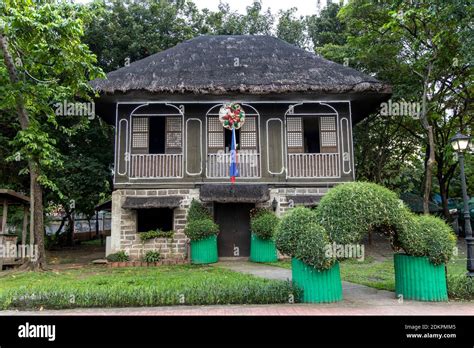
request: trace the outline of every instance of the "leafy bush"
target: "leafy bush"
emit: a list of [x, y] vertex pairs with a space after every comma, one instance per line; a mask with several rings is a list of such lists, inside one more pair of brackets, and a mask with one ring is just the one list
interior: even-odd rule
[[332, 241], [338, 244], [351, 244], [359, 242], [364, 236], [373, 231], [380, 231], [387, 235], [394, 243], [396, 232], [405, 227], [404, 223], [409, 213], [408, 209], [397, 196], [395, 193], [377, 184], [362, 182], [352, 182], [338, 185], [330, 190], [321, 200], [316, 210], [317, 221], [326, 229]]
[[161, 254], [157, 251], [152, 250], [148, 250], [143, 257], [143, 261], [148, 263], [159, 262], [162, 258]]
[[302, 230], [302, 226], [306, 226], [308, 224], [316, 222], [316, 216], [313, 210], [302, 207], [296, 207], [285, 214], [278, 225], [276, 231], [276, 246], [279, 251], [289, 256], [294, 256], [296, 253], [297, 246], [300, 236]]
[[449, 297], [453, 299], [468, 300], [474, 300], [474, 282], [473, 278], [469, 277], [464, 274], [458, 274], [450, 275], [449, 272], [447, 277], [448, 289], [448, 293]]
[[190, 222], [205, 219], [211, 219], [212, 221], [212, 217], [208, 209], [198, 201], [194, 199], [193, 199], [190, 205], [190, 207], [187, 214], [187, 222]]
[[296, 303], [301, 297], [301, 291], [292, 286], [290, 282], [260, 278], [214, 267], [200, 267], [183, 265], [169, 267], [137, 268], [130, 272], [119, 269], [106, 269], [96, 268], [85, 274], [86, 270], [70, 270], [56, 274], [52, 272], [44, 272], [39, 276], [33, 272], [24, 273], [19, 277], [3, 279], [0, 291], [0, 309], [17, 308], [31, 309], [43, 307], [49, 309], [74, 308], [155, 306], [178, 305], [264, 304], [279, 303], [287, 303], [293, 294]]
[[441, 219], [433, 216], [423, 215], [419, 216], [412, 214], [407, 221], [405, 228], [401, 229], [398, 236], [399, 243], [406, 253], [413, 256], [427, 256], [433, 264], [437, 265], [448, 262], [452, 256], [456, 245], [456, 238], [451, 228]]
[[169, 231], [153, 230], [149, 230], [151, 231], [139, 233], [140, 238], [142, 242], [143, 242], [150, 239], [159, 238], [172, 238], [174, 234], [174, 231]]
[[268, 211], [264, 211], [254, 216], [251, 220], [251, 228], [252, 232], [260, 238], [265, 240], [272, 239], [279, 222], [279, 218], [272, 212]]
[[129, 257], [126, 253], [126, 252], [122, 250], [112, 254], [110, 254], [105, 258], [110, 262], [124, 262], [129, 261]]
[[195, 220], [188, 222], [184, 230], [187, 237], [194, 241], [204, 239], [213, 235], [217, 235], [219, 232], [219, 228], [217, 224], [213, 222], [210, 218], [206, 218], [208, 219]]
[[301, 231], [298, 240], [296, 250], [294, 257], [315, 268], [321, 270], [325, 270], [332, 267], [336, 259], [332, 257], [328, 257], [326, 254], [326, 248], [330, 243], [329, 237], [323, 227], [314, 222], [301, 225]]

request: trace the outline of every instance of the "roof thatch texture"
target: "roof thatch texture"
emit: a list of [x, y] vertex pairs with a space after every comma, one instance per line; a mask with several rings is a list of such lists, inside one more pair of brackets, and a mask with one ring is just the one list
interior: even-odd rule
[[201, 186], [200, 193], [200, 200], [204, 202], [234, 203], [251, 203], [264, 202], [270, 199], [269, 191], [267, 185], [258, 185], [254, 184], [250, 185], [244, 184], [233, 185], [231, 184], [227, 185], [217, 184], [207, 184]]
[[173, 208], [178, 206], [183, 198], [182, 196], [164, 196], [162, 197], [126, 197], [124, 202], [121, 208], [128, 209], [140, 209], [163, 208]]
[[297, 92], [314, 92], [332, 94], [367, 92], [390, 93], [391, 89], [389, 85], [380, 82], [374, 78], [348, 67], [327, 60], [312, 53], [294, 46], [275, 37], [265, 36], [239, 35], [231, 36], [200, 36], [182, 43], [174, 47], [150, 56], [107, 74], [107, 80], [95, 80], [91, 82], [94, 88], [105, 93], [140, 91], [166, 93], [188, 93], [218, 95], [233, 93], [262, 94]]

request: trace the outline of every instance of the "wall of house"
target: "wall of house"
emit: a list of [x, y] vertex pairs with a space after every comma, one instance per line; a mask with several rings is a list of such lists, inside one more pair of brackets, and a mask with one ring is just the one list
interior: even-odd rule
[[[167, 259], [184, 259], [188, 258], [188, 240], [184, 233], [187, 212], [193, 198], [199, 200], [199, 188], [194, 189], [121, 189], [113, 191], [112, 200], [112, 218], [111, 247], [108, 253], [114, 253], [120, 250], [124, 250], [129, 255], [132, 260], [138, 260], [149, 250], [157, 250]], [[159, 238], [142, 242], [137, 231], [137, 215], [135, 210], [121, 208], [127, 196], [136, 197], [171, 196], [176, 196], [176, 194], [183, 197], [180, 206], [173, 209], [173, 229], [175, 232], [173, 239]], [[257, 203], [256, 207], [268, 208], [271, 209], [274, 198], [278, 203], [276, 214], [280, 217], [292, 207], [289, 197], [300, 196], [322, 196], [328, 191], [329, 187], [286, 187], [282, 188], [270, 188], [270, 197], [269, 201]], [[204, 203], [212, 213], [213, 203]]]
[[[175, 178], [162, 178], [158, 179], [142, 178], [130, 178], [129, 162], [131, 135], [131, 115], [140, 104], [122, 104], [118, 105], [116, 133], [115, 188], [140, 187], [149, 188], [172, 187], [176, 186], [193, 188], [195, 184], [205, 182], [214, 183], [225, 182], [225, 179], [209, 178], [206, 172], [206, 165], [208, 148], [207, 139], [207, 124], [206, 115], [211, 107], [218, 105], [217, 101], [197, 104], [183, 104], [175, 103], [173, 107], [157, 104], [150, 105], [135, 111], [134, 115], [152, 113], [180, 112], [175, 109], [181, 107], [184, 112], [182, 123], [183, 129], [183, 174], [178, 183]], [[286, 164], [287, 146], [286, 137], [285, 114], [292, 103], [267, 104], [269, 103], [247, 102], [259, 112], [258, 123], [258, 147], [261, 175], [257, 178], [240, 178], [241, 182], [255, 183], [262, 182], [291, 186], [295, 185], [336, 183], [353, 180], [354, 176], [354, 165], [352, 137], [352, 125], [350, 107], [350, 101], [326, 102], [337, 111], [337, 125], [339, 161], [341, 172], [340, 177], [324, 178], [288, 178]], [[296, 107], [295, 112], [301, 112], [324, 113], [331, 109], [315, 103]], [[255, 111], [247, 106], [248, 114]], [[279, 141], [278, 132], [283, 136], [283, 140]], [[199, 134], [201, 141], [196, 141]], [[217, 107], [213, 112], [219, 111]]]

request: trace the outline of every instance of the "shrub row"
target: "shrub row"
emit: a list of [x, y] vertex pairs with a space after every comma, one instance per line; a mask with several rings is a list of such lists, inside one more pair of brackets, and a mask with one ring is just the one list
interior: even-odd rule
[[264, 280], [259, 281], [251, 280], [227, 283], [220, 281], [209, 280], [204, 283], [200, 281], [190, 282], [184, 286], [177, 286], [173, 283], [162, 286], [139, 286], [118, 284], [105, 286], [59, 286], [55, 285], [24, 287], [8, 290], [0, 293], [0, 308], [5, 309], [19, 308], [17, 309], [44, 308], [51, 309], [105, 307], [155, 306], [178, 305], [251, 304], [287, 303], [292, 299], [299, 303], [300, 293], [289, 282]]

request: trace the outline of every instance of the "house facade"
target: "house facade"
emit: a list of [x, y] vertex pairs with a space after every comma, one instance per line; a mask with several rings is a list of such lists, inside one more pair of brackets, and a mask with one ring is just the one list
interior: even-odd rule
[[[186, 213], [193, 198], [208, 206], [220, 228], [218, 247], [220, 257], [248, 257], [250, 249], [250, 210], [254, 207], [268, 207], [280, 215], [295, 205], [315, 206], [331, 186], [355, 179], [352, 126], [390, 97], [390, 87], [369, 76], [348, 67], [331, 62], [273, 37], [263, 36], [201, 36], [109, 73], [106, 79], [91, 82], [101, 95], [96, 108], [99, 115], [115, 126], [115, 155], [110, 252], [125, 250], [134, 260], [150, 249], [159, 250], [166, 258], [185, 258], [187, 254], [187, 241], [183, 231], [186, 223]], [[223, 127], [218, 115], [222, 105], [238, 104], [245, 113], [245, 122], [236, 132], [238, 175], [234, 184], [230, 182], [229, 170], [231, 161], [231, 131]], [[139, 233], [157, 229], [175, 231], [173, 239], [157, 239], [143, 243]]]

